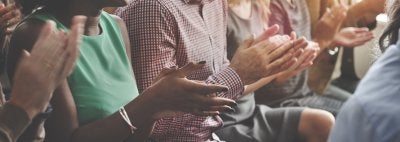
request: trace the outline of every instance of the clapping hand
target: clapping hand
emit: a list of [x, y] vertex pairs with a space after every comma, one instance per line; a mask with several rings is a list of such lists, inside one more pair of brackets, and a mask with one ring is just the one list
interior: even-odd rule
[[185, 66], [181, 68], [171, 67], [173, 68], [164, 68], [159, 75], [153, 82], [153, 84], [142, 93], [142, 97], [145, 94], [149, 101], [156, 105], [153, 107], [157, 107], [157, 111], [153, 118], [158, 119], [165, 117], [175, 117], [183, 112], [201, 116], [211, 116], [220, 114], [220, 112], [228, 112], [233, 111], [232, 106], [236, 105], [235, 101], [217, 96], [214, 94], [228, 90], [227, 86], [208, 84], [204, 83], [200, 81], [189, 80], [185, 77], [193, 72], [200, 69], [204, 67], [205, 63], [202, 62], [197, 64], [190, 63]]
[[375, 37], [374, 36], [372, 32], [370, 32], [368, 28], [367, 28], [348, 27], [340, 30], [340, 32], [335, 35], [334, 40], [334, 44], [338, 46], [349, 47], [356, 47], [362, 45], [371, 40]]
[[13, 3], [14, 4], [12, 4], [5, 6], [4, 4], [0, 4], [0, 27], [3, 35], [4, 34], [8, 34], [12, 33], [14, 29], [13, 26], [14, 26], [19, 22], [20, 22], [22, 17], [20, 9]]
[[275, 36], [279, 29], [276, 25], [269, 28], [260, 36], [256, 38], [252, 37], [244, 41], [240, 47], [237, 50], [231, 61], [230, 67], [238, 73], [242, 80], [246, 85], [253, 83], [262, 78], [268, 77], [280, 72], [284, 70], [293, 64], [295, 59], [294, 55], [300, 47], [295, 45], [300, 45], [306, 42], [303, 38], [291, 40], [288, 36], [283, 36], [277, 37]]
[[[278, 74], [278, 76], [275, 81], [277, 84], [282, 83], [286, 81], [290, 78], [298, 74], [306, 69], [312, 65], [313, 65], [313, 62], [317, 56], [318, 53], [320, 49], [319, 44], [311, 41], [308, 41], [306, 45], [295, 45], [298, 46], [305, 46], [305, 47], [302, 52], [298, 52], [295, 54], [297, 58], [297, 62], [290, 67], [286, 70]], [[293, 32], [292, 34], [292, 39], [294, 39], [297, 37], [296, 36]]]
[[14, 82], [12, 96], [10, 102], [11, 103], [16, 105], [27, 111], [28, 115], [32, 118], [37, 114], [45, 109], [52, 96], [52, 94], [55, 89], [72, 71], [75, 65], [75, 62], [79, 54], [79, 46], [82, 33], [86, 18], [82, 16], [75, 16], [72, 25], [71, 32], [67, 34], [63, 31], [57, 31], [55, 23], [52, 20], [47, 22], [42, 29], [37, 41], [34, 45], [30, 53], [24, 49], [22, 55], [22, 56], [17, 66], [16, 72], [14, 76]]
[[347, 10], [345, 6], [341, 5], [337, 5], [333, 7], [331, 8], [333, 9], [327, 9], [323, 16], [321, 18], [317, 23], [313, 32], [314, 41], [319, 42], [320, 46], [324, 48], [329, 46], [332, 44], [334, 37], [336, 34], [340, 29], [347, 15]]

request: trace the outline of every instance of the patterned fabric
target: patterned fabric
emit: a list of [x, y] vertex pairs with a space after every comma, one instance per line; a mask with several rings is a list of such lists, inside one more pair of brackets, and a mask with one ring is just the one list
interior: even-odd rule
[[[190, 62], [207, 61], [207, 66], [201, 70], [195, 72], [187, 77], [190, 79], [201, 80], [211, 84], [220, 84], [228, 86], [229, 91], [217, 94], [220, 96], [235, 99], [243, 92], [244, 88], [243, 84], [235, 71], [228, 67], [229, 63], [226, 57], [226, 26], [227, 4], [225, 0], [205, 0], [201, 1], [193, 0], [135, 0], [126, 7], [117, 10], [117, 15], [123, 18], [127, 25], [129, 36], [131, 43], [133, 68], [137, 79], [140, 92], [151, 85], [152, 81], [159, 73], [163, 67], [167, 67], [176, 66], [181, 67]], [[165, 118], [157, 122], [153, 132], [152, 137], [158, 141], [205, 141], [211, 139], [211, 133], [222, 126], [222, 122], [219, 116], [215, 117], [201, 117], [188, 114], [184, 114], [175, 118]]]

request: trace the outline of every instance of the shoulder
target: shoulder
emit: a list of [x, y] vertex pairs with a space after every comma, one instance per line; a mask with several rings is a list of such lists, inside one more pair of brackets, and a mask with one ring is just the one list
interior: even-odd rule
[[125, 23], [123, 19], [120, 17], [116, 15], [112, 14], [110, 14], [110, 17], [117, 23], [119, 27], [125, 27]]
[[24, 48], [30, 50], [30, 48], [33, 46], [14, 47], [13, 46], [14, 44], [33, 45], [37, 39], [41, 31], [45, 24], [45, 21], [40, 20], [36, 19], [28, 19], [19, 24], [18, 26], [13, 33], [11, 37], [11, 48]]
[[[171, 9], [173, 6], [173, 2], [172, 2], [169, 0], [134, 0], [126, 6], [122, 8], [118, 9], [119, 13], [122, 13], [128, 11], [163, 11]], [[132, 13], [131, 13], [129, 14], [134, 14]]]

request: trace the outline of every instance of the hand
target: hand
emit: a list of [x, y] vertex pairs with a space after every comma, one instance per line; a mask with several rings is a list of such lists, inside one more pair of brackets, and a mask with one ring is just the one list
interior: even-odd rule
[[86, 18], [81, 16], [75, 16], [73, 20], [71, 31], [68, 35], [62, 31], [56, 31], [55, 23], [51, 21], [46, 22], [39, 36], [37, 41], [34, 45], [31, 53], [24, 50], [16, 71], [14, 78], [12, 97], [9, 102], [26, 110], [31, 119], [40, 112], [45, 110], [54, 90], [60, 83], [63, 80], [71, 73], [75, 65], [75, 62], [79, 54], [79, 49], [80, 39], [83, 32], [83, 28], [86, 20]]
[[342, 24], [345, 19], [347, 14], [346, 15], [347, 9], [342, 5], [337, 5], [333, 7], [331, 8], [333, 9], [327, 9], [323, 16], [321, 18], [317, 23], [313, 32], [314, 41], [316, 41], [323, 48], [325, 48], [329, 46], [332, 42], [335, 35], [339, 30], [340, 29]]
[[340, 32], [335, 35], [333, 44], [334, 43], [336, 45], [346, 47], [356, 47], [362, 45], [371, 40], [375, 37], [374, 36], [372, 32], [370, 32], [368, 28], [360, 28], [352, 27], [348, 27], [340, 30]]
[[375, 13], [375, 15], [382, 13], [384, 13], [386, 0], [363, 0], [359, 3], [365, 8], [365, 12], [368, 12]]
[[297, 49], [295, 45], [305, 44], [305, 40], [303, 38], [294, 40], [291, 40], [289, 36], [273, 36], [278, 32], [279, 28], [278, 26], [272, 26], [265, 31], [261, 36], [255, 39], [251, 38], [247, 40], [245, 40], [242, 44], [237, 50], [231, 61], [230, 67], [239, 75], [243, 83], [246, 85], [250, 84], [260, 79], [277, 73], [291, 66], [295, 61], [293, 54], [297, 52], [298, 48]]
[[282, 72], [278, 74], [278, 76], [275, 81], [278, 84], [286, 82], [288, 79], [298, 74], [306, 69], [312, 65], [313, 65], [313, 62], [317, 56], [318, 53], [320, 49], [319, 44], [311, 41], [308, 41], [307, 47], [304, 50], [304, 52], [298, 52], [296, 56], [297, 57], [298, 55], [298, 59], [297, 62], [285, 71]]
[[150, 103], [152, 107], [156, 108], [153, 118], [158, 119], [165, 117], [175, 117], [183, 112], [195, 114], [195, 115], [206, 116], [218, 115], [221, 111], [226, 112], [233, 111], [231, 106], [235, 106], [237, 104], [232, 100], [220, 97], [216, 97], [215, 93], [227, 91], [227, 87], [219, 85], [215, 85], [202, 83], [198, 81], [188, 80], [186, 76], [197, 70], [198, 70], [204, 67], [204, 63], [197, 64], [189, 63], [189, 64], [180, 69], [174, 68], [167, 68], [163, 69], [157, 78], [156, 78], [151, 86], [145, 90], [141, 96], [145, 96]]
[[16, 24], [21, 21], [22, 15], [20, 9], [13, 3], [14, 4], [10, 4], [6, 8], [4, 4], [0, 4], [0, 27], [3, 34], [11, 34], [13, 31]]

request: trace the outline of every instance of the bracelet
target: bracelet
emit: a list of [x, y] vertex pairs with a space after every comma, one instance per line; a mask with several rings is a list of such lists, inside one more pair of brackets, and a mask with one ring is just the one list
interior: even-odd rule
[[121, 115], [124, 120], [128, 125], [131, 131], [131, 134], [134, 134], [134, 130], [135, 131], [138, 129], [134, 126], [133, 126], [129, 118], [129, 116], [128, 116], [124, 107], [121, 107], [119, 110], [120, 115]]

